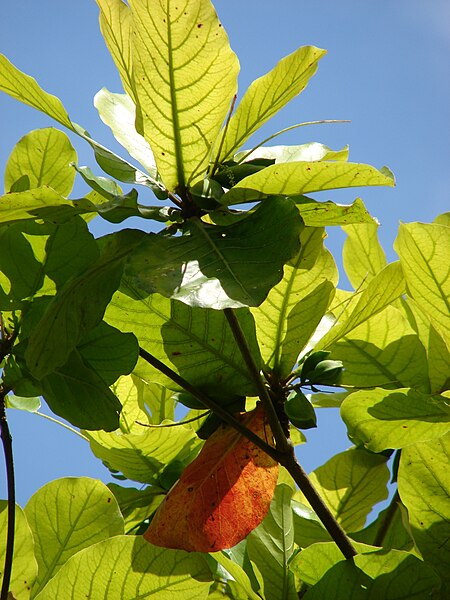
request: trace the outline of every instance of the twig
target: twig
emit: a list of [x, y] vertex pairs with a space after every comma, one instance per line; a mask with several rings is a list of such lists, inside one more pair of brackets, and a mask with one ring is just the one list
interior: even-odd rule
[[7, 525], [7, 536], [5, 557], [2, 588], [0, 594], [0, 600], [7, 600], [12, 570], [14, 546], [15, 520], [15, 485], [12, 440], [6, 416], [5, 403], [5, 399], [7, 391], [4, 387], [0, 385], [0, 434], [2, 441], [4, 451], [7, 479], [7, 487], [8, 509], [7, 514], [8, 518]]
[[227, 319], [243, 358], [246, 364], [251, 377], [257, 387], [259, 397], [266, 411], [267, 415], [276, 443], [276, 448], [281, 452], [288, 452], [289, 446], [289, 442], [282, 428], [270, 396], [268, 389], [265, 385], [245, 337], [239, 322], [234, 312], [231, 308], [227, 308], [223, 311]]
[[238, 431], [259, 447], [275, 460], [279, 462], [281, 455], [279, 451], [268, 444], [257, 435], [247, 428], [230, 413], [229, 413], [220, 405], [196, 388], [170, 368], [144, 349], [140, 347], [139, 352], [140, 356], [147, 362], [195, 397], [208, 408], [217, 414], [220, 418]]
[[90, 440], [79, 431], [61, 421], [43, 413], [35, 410], [35, 414], [52, 422], [57, 424], [62, 427], [70, 431], [80, 437], [84, 440], [88, 442]]
[[397, 489], [389, 505], [381, 523], [378, 530], [373, 543], [374, 546], [382, 546], [383, 542], [390, 527], [397, 511], [400, 500], [398, 491]]

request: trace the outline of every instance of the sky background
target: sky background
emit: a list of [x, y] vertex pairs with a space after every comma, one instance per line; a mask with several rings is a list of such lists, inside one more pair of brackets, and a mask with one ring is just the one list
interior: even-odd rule
[[[370, 163], [378, 168], [387, 164], [396, 175], [397, 187], [326, 192], [316, 195], [317, 199], [349, 203], [360, 195], [370, 212], [380, 220], [380, 238], [389, 260], [396, 259], [392, 246], [399, 222], [430, 221], [449, 208], [450, 170], [450, 85], [448, 61], [450, 46], [450, 3], [446, 0], [310, 1], [300, 0], [216, 0], [214, 4], [241, 64], [238, 99], [253, 80], [271, 69], [279, 59], [303, 45], [315, 45], [329, 50], [308, 88], [272, 119], [253, 139], [257, 143], [275, 131], [299, 122], [324, 119], [350, 119], [351, 123], [300, 128], [273, 143], [296, 144], [317, 141], [336, 149], [350, 144], [350, 161]], [[0, 50], [21, 70], [34, 77], [43, 88], [61, 99], [72, 120], [84, 126], [94, 138], [123, 155], [123, 151], [98, 117], [92, 101], [96, 92], [103, 86], [114, 92], [122, 92], [120, 81], [99, 30], [97, 4], [92, 0], [70, 2], [58, 0], [23, 0], [0, 4], [1, 37]], [[8, 410], [15, 454], [17, 501], [23, 506], [37, 489], [50, 480], [65, 476], [91, 476], [110, 482], [109, 473], [91, 453], [88, 444], [72, 433], [35, 415]], [[305, 469], [310, 471], [350, 445], [336, 410], [319, 410], [319, 429], [307, 431], [308, 444], [299, 447], [298, 456]], [[2, 170], [15, 143], [30, 130], [54, 125], [48, 117], [0, 93], [0, 166]], [[71, 138], [79, 156], [79, 165], [90, 165], [97, 174], [101, 174], [90, 148], [80, 140]], [[344, 237], [338, 227], [329, 230], [327, 244], [338, 262]], [[89, 189], [78, 179], [72, 197], [81, 197]], [[0, 465], [0, 498], [6, 497], [4, 468]], [[108, 233], [110, 225], [103, 221], [93, 229], [96, 235]], [[136, 222], [125, 221], [125, 226], [137, 226]], [[340, 286], [348, 287], [344, 277]]]

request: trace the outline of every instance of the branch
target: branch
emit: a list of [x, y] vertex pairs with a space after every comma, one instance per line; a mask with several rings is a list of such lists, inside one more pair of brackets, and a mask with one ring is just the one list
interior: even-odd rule
[[190, 393], [208, 408], [214, 412], [223, 420], [259, 447], [276, 461], [279, 462], [281, 457], [281, 453], [268, 444], [257, 435], [247, 428], [230, 413], [225, 410], [221, 405], [217, 403], [195, 387], [158, 359], [140, 347], [139, 352], [140, 356], [147, 362], [169, 378], [186, 391]]
[[8, 516], [7, 525], [7, 536], [5, 557], [3, 581], [0, 596], [0, 600], [7, 600], [12, 570], [14, 546], [15, 518], [15, 493], [14, 470], [12, 444], [12, 440], [7, 422], [5, 404], [5, 399], [7, 391], [4, 387], [0, 385], [0, 438], [1, 436], [4, 451], [7, 479]]
[[288, 471], [295, 481], [317, 515], [347, 560], [358, 554], [349, 538], [314, 487], [306, 473], [296, 459], [294, 453], [289, 456], [285, 456], [280, 462]]
[[374, 546], [382, 546], [387, 533], [391, 525], [397, 511], [400, 501], [398, 490], [397, 489], [393, 497], [381, 522], [373, 543]]
[[227, 319], [243, 358], [247, 366], [249, 372], [258, 390], [259, 397], [266, 411], [270, 426], [276, 442], [276, 447], [280, 452], [285, 453], [289, 451], [289, 442], [285, 435], [271, 399], [268, 389], [265, 385], [245, 337], [244, 333], [236, 316], [234, 310], [227, 308], [223, 311]]

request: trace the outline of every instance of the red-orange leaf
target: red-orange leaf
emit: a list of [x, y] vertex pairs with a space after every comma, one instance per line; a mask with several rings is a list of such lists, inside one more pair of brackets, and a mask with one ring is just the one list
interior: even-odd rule
[[[278, 463], [229, 425], [223, 425], [206, 441], [199, 455], [184, 471], [159, 508], [144, 536], [147, 541], [159, 546], [190, 551], [211, 552], [232, 547], [246, 537], [263, 519], [267, 513], [274, 492], [278, 474]], [[247, 428], [272, 445], [272, 435], [262, 406], [258, 406], [254, 411], [237, 416]]]

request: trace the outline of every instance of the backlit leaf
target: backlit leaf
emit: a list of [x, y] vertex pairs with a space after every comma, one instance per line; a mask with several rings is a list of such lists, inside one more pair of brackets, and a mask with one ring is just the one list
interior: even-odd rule
[[348, 205], [338, 204], [330, 201], [320, 202], [305, 196], [300, 196], [292, 198], [295, 202], [302, 218], [307, 226], [321, 227], [325, 226], [344, 225], [355, 223], [374, 223], [374, 219], [369, 213], [360, 198], [356, 198], [352, 204]]
[[325, 528], [316, 514], [311, 508], [296, 500], [292, 500], [293, 521], [294, 531], [294, 541], [299, 547], [304, 548], [312, 544], [319, 542], [331, 541], [332, 538]]
[[274, 159], [276, 164], [287, 162], [300, 161], [341, 160], [346, 161], [348, 158], [348, 146], [338, 151], [334, 151], [330, 148], [322, 144], [314, 142], [304, 144], [295, 146], [262, 146], [252, 151], [242, 151], [237, 153], [232, 159], [236, 162], [241, 162], [242, 160], [249, 161], [259, 158]]
[[[231, 560], [224, 551], [219, 552], [210, 553], [219, 564], [222, 567], [230, 574], [233, 579], [233, 584], [238, 586], [239, 591], [243, 593], [245, 600], [260, 600], [261, 596], [253, 590], [250, 579], [246, 572], [235, 560]], [[233, 594], [233, 598], [235, 598], [235, 594]], [[237, 596], [240, 600], [241, 596]]]
[[318, 61], [325, 55], [326, 51], [312, 46], [306, 46], [298, 49], [289, 55], [280, 60], [274, 68], [263, 76], [255, 80], [246, 91], [228, 125], [218, 159], [221, 163], [230, 158], [245, 142], [250, 136], [292, 99], [303, 91], [316, 71]]
[[132, 0], [130, 4], [133, 20], [132, 50], [134, 91], [137, 107], [137, 129], [152, 146], [160, 175], [168, 190], [182, 189], [203, 177], [211, 157], [211, 150], [228, 111], [236, 86], [238, 67], [237, 58], [230, 48], [227, 36], [209, 0], [194, 0], [180, 4], [173, 0], [163, 3], [146, 0]]
[[77, 155], [67, 135], [55, 128], [47, 128], [32, 131], [25, 135], [14, 148], [8, 160], [5, 171], [5, 191], [10, 192], [15, 183], [23, 176], [27, 176], [30, 189], [48, 186], [63, 196], [68, 196], [71, 191], [75, 177], [75, 173], [69, 164], [77, 159]]
[[51, 222], [63, 222], [78, 214], [86, 211], [74, 205], [74, 203], [66, 199], [49, 187], [43, 186], [35, 189], [19, 192], [13, 192], [0, 197], [0, 224], [13, 223], [19, 221], [40, 219]]
[[[191, 551], [211, 552], [234, 546], [248, 535], [266, 516], [274, 492], [278, 474], [278, 464], [260, 449], [230, 426], [223, 424], [205, 443], [198, 457], [183, 472], [180, 479], [162, 503], [144, 536], [147, 541], [157, 545]], [[263, 408], [259, 407], [250, 413], [240, 415], [241, 422], [265, 441], [272, 443], [272, 436]]]
[[378, 225], [374, 223], [362, 223], [360, 224], [347, 225], [342, 228], [348, 236], [344, 243], [343, 250], [343, 262], [346, 273], [354, 289], [361, 289], [361, 286], [366, 287], [367, 283], [386, 265], [386, 260], [384, 252], [377, 238]]
[[409, 293], [418, 305], [430, 319], [432, 323], [445, 340], [450, 350], [450, 241], [449, 228], [443, 225], [418, 223], [400, 224], [399, 232], [394, 247], [399, 255]]
[[367, 544], [374, 544], [377, 537], [384, 527], [387, 519], [388, 526], [382, 542], [383, 548], [410, 551], [414, 548], [414, 543], [412, 538], [405, 525], [408, 517], [403, 514], [407, 512], [402, 505], [397, 504], [397, 508], [393, 517], [389, 513], [389, 507], [379, 513], [376, 519], [364, 529], [356, 533], [352, 533], [352, 538], [357, 541]]
[[398, 482], [400, 498], [408, 510], [411, 531], [417, 546], [424, 560], [433, 566], [440, 575], [444, 583], [444, 590], [450, 586], [450, 574], [447, 568], [450, 560], [450, 505], [449, 501], [450, 491], [450, 481], [448, 475], [448, 469], [450, 454], [450, 434], [439, 439], [410, 446], [402, 451], [398, 476]]
[[171, 238], [149, 233], [129, 258], [126, 270], [126, 274], [133, 284], [149, 293], [157, 292], [181, 301], [191, 306], [217, 309], [256, 306], [262, 302], [271, 288], [281, 279], [283, 266], [299, 249], [299, 233], [302, 227], [302, 222], [292, 202], [282, 198], [270, 198], [251, 215], [235, 224], [223, 227], [203, 224], [200, 220], [191, 220], [185, 236]]
[[337, 454], [310, 474], [311, 481], [327, 504], [346, 532], [357, 531], [363, 527], [367, 516], [371, 511], [374, 505], [386, 498], [388, 494], [386, 485], [389, 479], [389, 471], [386, 465], [386, 457], [369, 453], [364, 450], [353, 448], [344, 452]]
[[256, 574], [264, 598], [276, 598], [280, 600], [294, 600], [298, 598], [292, 573], [289, 569], [288, 564], [294, 552], [294, 534], [292, 510], [290, 503], [292, 492], [289, 486], [282, 484], [276, 487], [275, 493], [268, 513], [261, 524], [248, 535], [247, 542], [247, 552]]
[[114, 483], [109, 483], [108, 487], [113, 493], [117, 501], [125, 523], [125, 533], [129, 533], [146, 519], [152, 515], [163, 499], [165, 495], [164, 490], [155, 486], [148, 486], [143, 489], [138, 489], [131, 487], [123, 487]]
[[78, 553], [69, 560], [36, 598], [36, 600], [85, 600], [91, 598], [97, 600], [151, 598], [158, 600], [206, 600], [212, 581], [211, 572], [204, 558], [200, 555], [154, 547], [147, 543], [139, 536], [125, 536], [119, 535], [93, 545]]
[[[34, 545], [32, 533], [26, 519], [24, 513], [20, 507], [16, 504], [15, 512], [14, 549], [11, 578], [9, 589], [10, 592], [16, 600], [28, 600], [30, 597], [30, 591], [37, 576], [38, 568], [34, 552]], [[7, 522], [8, 519], [7, 514], [8, 503], [4, 500], [0, 500], [0, 582], [3, 582], [6, 548]]]
[[107, 538], [123, 533], [123, 520], [114, 496], [102, 482], [84, 477], [82, 478], [65, 478], [52, 481], [41, 488], [31, 497], [25, 508], [25, 513], [35, 541], [35, 553], [39, 568], [36, 584], [33, 590], [34, 595], [39, 592], [69, 558], [80, 550]]
[[326, 161], [312, 162], [305, 162], [302, 161], [271, 165], [260, 171], [241, 180], [223, 196], [222, 203], [228, 205], [239, 203], [259, 200], [269, 195], [277, 195], [296, 196], [302, 194], [333, 189], [369, 186], [394, 185], [394, 179], [390, 171], [382, 169], [380, 171], [371, 166], [364, 164]]

